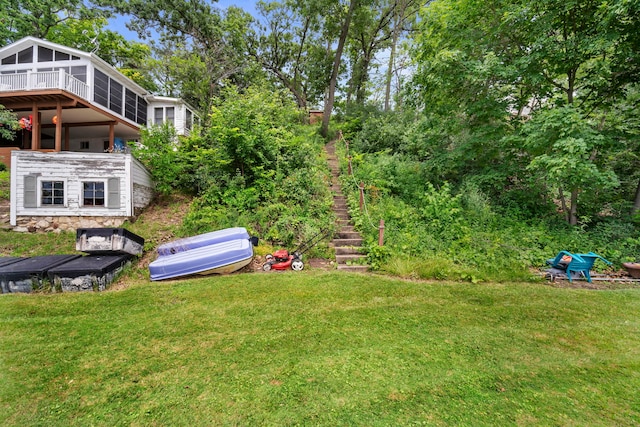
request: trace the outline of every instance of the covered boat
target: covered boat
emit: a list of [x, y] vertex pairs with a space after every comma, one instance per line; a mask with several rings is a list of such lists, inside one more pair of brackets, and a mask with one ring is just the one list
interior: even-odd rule
[[164, 256], [160, 256], [156, 260], [149, 264], [149, 268], [151, 280], [161, 280], [191, 275], [223, 274], [233, 272], [249, 264], [253, 257], [253, 246], [250, 238], [238, 238], [206, 245]]
[[246, 229], [242, 227], [235, 227], [215, 231], [194, 236], [175, 240], [158, 246], [157, 250], [158, 256], [167, 256], [194, 249], [219, 243], [242, 239], [249, 239], [250, 237]]

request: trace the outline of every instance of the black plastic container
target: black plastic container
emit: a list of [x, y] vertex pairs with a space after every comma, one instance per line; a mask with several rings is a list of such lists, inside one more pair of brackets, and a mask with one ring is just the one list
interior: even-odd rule
[[53, 268], [80, 257], [80, 255], [48, 255], [28, 258], [0, 267], [0, 286], [3, 293], [8, 293], [23, 292], [27, 293], [44, 288], [48, 279], [47, 272]]
[[137, 256], [142, 254], [144, 245], [144, 238], [122, 228], [82, 228], [76, 230], [76, 250], [91, 254], [128, 254]]
[[23, 257], [0, 257], [0, 267], [1, 267], [23, 260], [27, 259]]
[[132, 260], [132, 255], [126, 254], [120, 255], [91, 255], [80, 257], [69, 262], [48, 270], [49, 279], [55, 288], [64, 292], [83, 291], [102, 291], [106, 289], [128, 263]]

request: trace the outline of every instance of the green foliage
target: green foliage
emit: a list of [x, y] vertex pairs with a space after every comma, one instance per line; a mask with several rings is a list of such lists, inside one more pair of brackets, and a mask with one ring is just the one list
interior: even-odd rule
[[10, 172], [3, 163], [0, 163], [0, 200], [10, 200]]
[[105, 24], [102, 19], [111, 16], [104, 8], [97, 7], [97, 2], [87, 2], [80, 0], [49, 0], [45, 2], [35, 2], [27, 0], [16, 0], [4, 1], [0, 3], [4, 18], [0, 20], [0, 45], [4, 45], [18, 40], [24, 37], [29, 36], [46, 39], [58, 32], [64, 32], [69, 27], [80, 21], [91, 24], [94, 20], [101, 29]]
[[144, 425], [258, 425], [273, 426], [296, 425], [332, 426], [525, 425], [637, 426], [640, 416], [634, 391], [640, 388], [637, 365], [640, 358], [640, 296], [637, 289], [594, 292], [526, 284], [427, 283], [345, 273], [304, 271], [278, 274], [242, 274], [188, 279], [159, 284], [127, 274], [119, 291], [34, 295], [3, 295], [0, 299], [0, 358], [2, 365], [0, 424], [7, 427], [38, 425], [50, 427]]
[[2, 105], [0, 105], [0, 138], [11, 140], [15, 139], [15, 131], [19, 129], [19, 124], [16, 115], [12, 111], [8, 110]]
[[540, 111], [524, 127], [525, 143], [532, 156], [532, 160], [529, 166], [531, 170], [544, 174], [547, 180], [548, 186], [554, 188], [564, 188], [570, 191], [576, 190], [587, 191], [597, 188], [610, 190], [618, 185], [617, 177], [611, 170], [601, 170], [591, 157], [598, 151], [605, 149], [605, 139], [602, 134], [595, 131], [592, 125], [582, 118], [579, 112], [573, 106], [567, 106]]
[[161, 127], [142, 128], [141, 133], [141, 144], [132, 146], [132, 153], [149, 169], [156, 184], [156, 190], [162, 194], [169, 194], [175, 189], [181, 188], [181, 181], [184, 176], [184, 168], [183, 157], [178, 148], [178, 141], [174, 128], [166, 124]]
[[[362, 155], [352, 151], [355, 177], [343, 181], [343, 190], [347, 194], [355, 224], [366, 238], [372, 268], [406, 277], [471, 281], [531, 281], [534, 271], [544, 269], [544, 261], [563, 249], [575, 252], [595, 252], [614, 262], [616, 269], [623, 262], [636, 257], [640, 247], [636, 226], [627, 221], [611, 218], [594, 223], [592, 228], [570, 228], [556, 215], [544, 215], [533, 218], [517, 206], [500, 206], [471, 180], [456, 188], [446, 182], [438, 186], [422, 179], [420, 164], [410, 159], [384, 153]], [[360, 212], [358, 206], [359, 195], [355, 182], [365, 181], [366, 212]], [[378, 231], [375, 225], [380, 218], [385, 220], [385, 249], [377, 248]], [[595, 269], [602, 269], [605, 265], [597, 265]]]

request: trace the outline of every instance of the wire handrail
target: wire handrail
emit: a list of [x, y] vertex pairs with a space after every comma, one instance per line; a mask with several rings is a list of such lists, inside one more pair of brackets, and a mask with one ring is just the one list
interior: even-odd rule
[[[379, 229], [379, 227], [374, 224], [369, 214], [366, 202], [366, 198], [363, 196], [361, 199], [363, 203], [363, 209], [366, 218], [370, 226], [374, 229]], [[355, 174], [353, 170], [353, 166], [351, 166], [351, 173], [350, 175], [356, 187], [360, 189], [364, 195], [364, 187], [361, 187], [359, 183], [355, 180]], [[340, 130], [338, 141], [344, 141], [348, 151], [348, 141], [344, 137]]]

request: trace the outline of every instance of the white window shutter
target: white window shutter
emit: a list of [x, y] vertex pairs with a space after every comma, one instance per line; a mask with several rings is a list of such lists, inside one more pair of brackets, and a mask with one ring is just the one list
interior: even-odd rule
[[28, 175], [24, 177], [24, 208], [37, 208], [37, 176]]
[[107, 208], [119, 209], [121, 207], [120, 198], [120, 178], [108, 178], [108, 197]]

